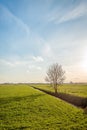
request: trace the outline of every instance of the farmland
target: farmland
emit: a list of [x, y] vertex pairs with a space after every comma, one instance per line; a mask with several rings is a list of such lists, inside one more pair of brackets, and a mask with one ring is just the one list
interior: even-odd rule
[[87, 114], [85, 114], [83, 110], [79, 108], [77, 108], [61, 100], [44, 93], [34, 89], [28, 85], [22, 84], [12, 85], [14, 84], [7, 85], [3, 84], [5, 85], [0, 85], [0, 130], [23, 130], [55, 130], [86, 130], [87, 126]]

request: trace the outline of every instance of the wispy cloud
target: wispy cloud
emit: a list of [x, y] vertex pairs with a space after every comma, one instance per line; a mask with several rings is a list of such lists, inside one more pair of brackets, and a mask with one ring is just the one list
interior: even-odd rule
[[43, 62], [45, 60], [40, 56], [35, 56], [37, 57], [33, 56], [32, 59], [37, 62]]
[[14, 63], [11, 62], [3, 59], [0, 59], [0, 64], [10, 66], [10, 67], [14, 67], [15, 66]]
[[29, 61], [25, 60], [27, 61], [23, 60], [25, 61], [21, 60], [15, 60], [17, 61], [13, 60], [0, 59], [0, 64], [3, 65], [11, 67], [15, 67], [19, 66], [28, 65], [29, 63]]
[[62, 6], [60, 9], [55, 9], [48, 14], [47, 15], [48, 19], [47, 17], [48, 21], [49, 22], [53, 22], [57, 24], [72, 20], [74, 20], [80, 18], [82, 16], [83, 16], [87, 15], [87, 3], [79, 3], [78, 5], [73, 7], [72, 9], [72, 7], [68, 9], [64, 8], [64, 10]]
[[31, 57], [30, 57], [27, 59], [11, 60], [1, 59], [0, 60], [0, 65], [3, 66], [12, 67], [10, 68], [15, 67], [25, 67], [29, 69], [32, 69], [41, 70], [41, 67], [36, 65], [39, 64], [39, 63], [44, 61], [44, 59], [42, 57], [38, 56], [37, 57], [33, 56]]
[[[87, 79], [87, 72], [83, 78], [83, 71], [82, 69], [86, 70], [87, 69], [86, 65], [87, 63], [86, 61], [87, 57], [84, 57], [83, 56], [83, 52], [87, 52], [87, 49], [85, 51], [84, 49], [87, 45], [87, 35], [86, 37], [87, 31], [87, 4], [86, 0], [74, 0], [73, 2], [68, 0], [61, 1], [53, 0], [47, 0], [43, 1], [36, 1], [38, 2], [29, 1], [23, 2], [25, 1], [20, 1], [19, 4], [13, 1], [8, 1], [8, 5], [7, 2], [0, 2], [0, 15], [0, 50], [1, 48], [0, 55], [0, 75], [1, 81], [19, 81], [17, 82], [26, 81], [34, 81], [32, 82], [39, 81], [43, 81], [48, 66], [53, 63], [57, 62], [65, 67], [67, 81], [73, 80], [72, 81], [78, 80], [75, 78], [81, 77], [83, 81]], [[65, 24], [69, 21], [73, 21], [75, 22], [70, 22], [70, 24]], [[83, 66], [79, 66], [80, 63]], [[60, 23], [64, 23], [64, 24], [60, 24]], [[87, 53], [85, 55], [87, 56]]]
[[1, 4], [0, 3], [0, 8], [4, 14], [4, 18], [6, 16], [8, 20], [13, 20], [13, 22], [14, 22], [28, 34], [30, 33], [30, 30], [28, 26], [27, 27], [27, 23], [26, 25], [21, 19], [16, 16], [6, 7]]
[[70, 10], [65, 14], [57, 21], [56, 20], [56, 24], [58, 22], [59, 23], [72, 20], [76, 19], [82, 16], [87, 15], [87, 5], [85, 4], [79, 4], [79, 5]]

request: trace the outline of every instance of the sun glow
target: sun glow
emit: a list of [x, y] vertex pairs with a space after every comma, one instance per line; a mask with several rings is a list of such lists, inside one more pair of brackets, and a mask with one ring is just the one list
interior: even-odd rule
[[83, 59], [81, 63], [81, 66], [86, 73], [87, 71], [87, 52], [85, 52], [83, 56]]

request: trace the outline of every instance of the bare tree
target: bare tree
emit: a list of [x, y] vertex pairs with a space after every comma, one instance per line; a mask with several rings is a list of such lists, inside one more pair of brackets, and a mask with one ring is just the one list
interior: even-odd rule
[[57, 92], [58, 85], [59, 87], [63, 82], [65, 78], [64, 73], [65, 75], [65, 71], [61, 68], [63, 67], [57, 63], [54, 64], [50, 66], [49, 67], [47, 73], [47, 75], [45, 79], [47, 82], [51, 83], [54, 88], [55, 92], [56, 94]]

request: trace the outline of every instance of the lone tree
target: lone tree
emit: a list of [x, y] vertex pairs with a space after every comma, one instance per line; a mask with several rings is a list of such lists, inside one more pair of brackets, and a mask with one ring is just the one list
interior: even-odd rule
[[58, 85], [59, 87], [63, 82], [65, 78], [64, 73], [65, 75], [65, 71], [61, 68], [63, 67], [57, 63], [54, 63], [56, 64], [51, 64], [53, 65], [49, 66], [47, 73], [47, 75], [45, 79], [47, 82], [51, 83], [55, 91], [56, 94], [57, 92]]

